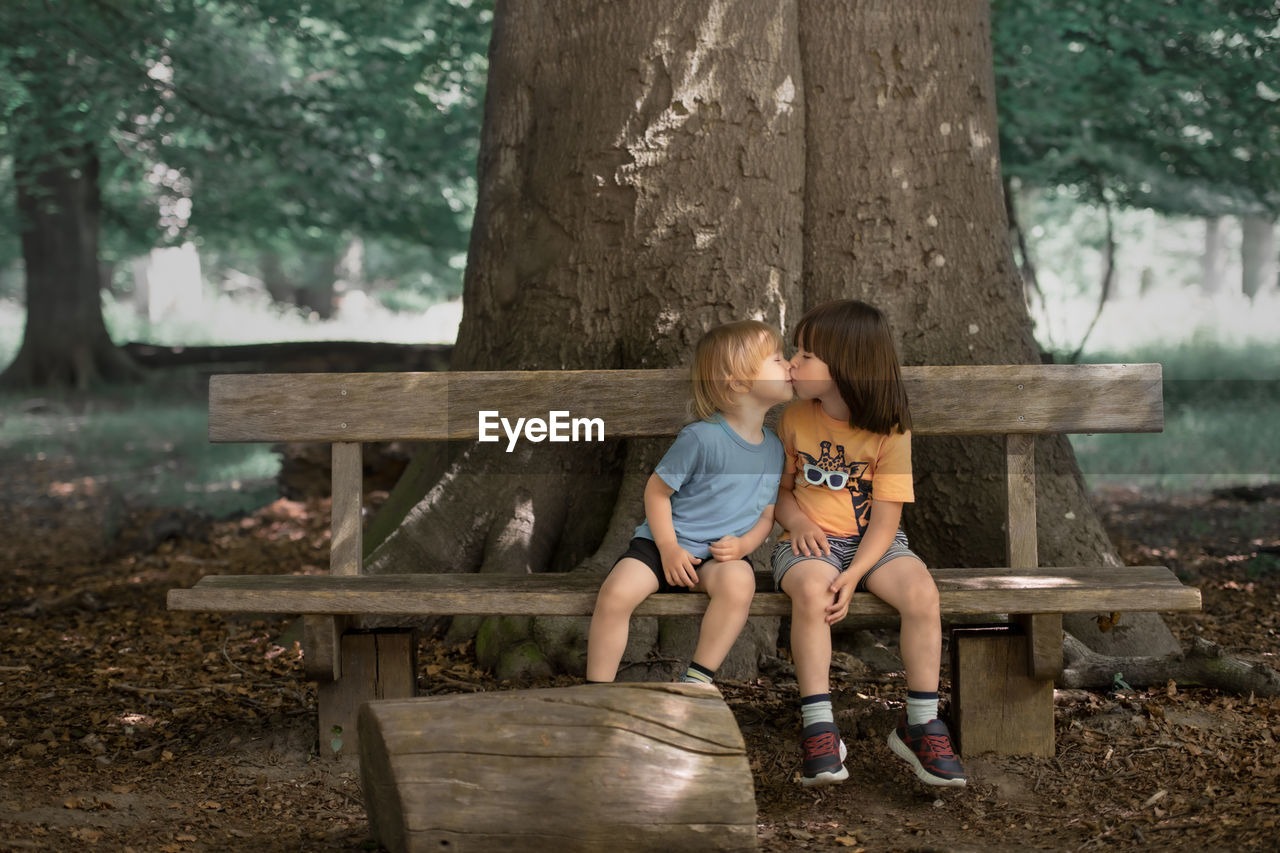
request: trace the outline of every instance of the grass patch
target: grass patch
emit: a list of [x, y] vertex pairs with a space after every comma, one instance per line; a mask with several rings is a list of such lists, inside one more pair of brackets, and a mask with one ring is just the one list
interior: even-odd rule
[[1257, 485], [1280, 480], [1280, 464], [1275, 451], [1280, 445], [1280, 344], [1254, 344], [1236, 348], [1212, 341], [1194, 340], [1188, 345], [1164, 348], [1150, 346], [1123, 353], [1101, 351], [1084, 359], [1092, 363], [1123, 362], [1160, 362], [1164, 369], [1165, 428], [1163, 433], [1071, 436], [1080, 466], [1090, 486], [1127, 485], [1179, 492], [1242, 484]]
[[267, 444], [210, 444], [207, 438], [207, 402], [204, 395], [167, 391], [153, 384], [130, 388], [111, 388], [94, 394], [42, 397], [0, 396], [0, 410], [6, 413], [0, 424], [0, 453], [13, 458], [63, 463], [83, 477], [92, 478], [96, 487], [107, 489], [132, 508], [183, 507], [223, 517], [263, 506], [277, 497], [275, 478], [281, 461]]

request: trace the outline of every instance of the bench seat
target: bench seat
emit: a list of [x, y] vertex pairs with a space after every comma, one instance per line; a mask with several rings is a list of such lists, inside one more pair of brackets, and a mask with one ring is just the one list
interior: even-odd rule
[[[365, 573], [362, 443], [373, 441], [497, 441], [490, 421], [498, 412], [518, 417], [572, 417], [601, 424], [609, 440], [672, 437], [688, 420], [689, 381], [685, 370], [568, 370], [416, 373], [227, 375], [210, 378], [209, 435], [216, 442], [314, 441], [332, 444], [332, 522], [329, 575], [218, 575], [205, 577], [192, 588], [170, 590], [167, 605], [175, 611], [302, 615], [306, 676], [316, 681], [320, 740], [339, 758], [358, 750], [356, 719], [360, 706], [371, 699], [414, 696], [418, 682], [413, 631], [387, 625], [418, 616], [590, 616], [602, 578], [590, 573], [511, 575], [461, 573], [386, 575]], [[951, 628], [951, 718], [962, 750], [1051, 756], [1054, 752], [1053, 688], [1062, 667], [1063, 614], [1199, 611], [1201, 595], [1162, 567], [1039, 567], [1036, 502], [1036, 448], [1038, 437], [1069, 433], [1158, 432], [1163, 428], [1162, 370], [1159, 364], [1063, 365], [904, 366], [915, 436], [996, 436], [1004, 443], [1006, 568], [935, 569], [943, 618]], [[697, 616], [705, 611], [708, 598], [699, 594], [654, 594], [635, 611], [637, 616]], [[750, 614], [762, 617], [789, 616], [791, 602], [761, 573]], [[858, 594], [850, 605], [853, 624], [894, 624], [897, 614], [872, 595]]]
[[[591, 616], [600, 583], [600, 576], [584, 573], [524, 575], [429, 574], [336, 576], [324, 575], [207, 575], [193, 587], [168, 592], [168, 607], [172, 610], [327, 615], [431, 616], [478, 615], [524, 615]], [[944, 617], [973, 615], [1137, 611], [1179, 611], [1200, 609], [1200, 590], [1183, 585], [1168, 568], [1158, 566], [1127, 567], [1011, 569], [1007, 568], [934, 569]], [[702, 615], [709, 600], [703, 594], [653, 595], [636, 609], [636, 616]], [[770, 575], [757, 573], [757, 592], [751, 607], [751, 616], [789, 616], [790, 599], [774, 590]], [[896, 612], [873, 595], [857, 594], [850, 605], [850, 616], [894, 616]]]

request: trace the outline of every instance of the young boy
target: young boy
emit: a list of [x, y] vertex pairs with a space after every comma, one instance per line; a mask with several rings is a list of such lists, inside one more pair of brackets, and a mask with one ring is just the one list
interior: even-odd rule
[[779, 332], [758, 321], [743, 321], [711, 329], [697, 345], [692, 369], [694, 411], [699, 420], [683, 428], [647, 483], [644, 498], [646, 518], [602, 585], [592, 619], [588, 640], [587, 681], [613, 682], [627, 642], [631, 612], [654, 592], [705, 591], [710, 598], [694, 655], [682, 681], [710, 683], [746, 622], [755, 587], [754, 570], [746, 557], [764, 542], [774, 526], [773, 506], [783, 466], [782, 443], [762, 422], [769, 408], [792, 397]]

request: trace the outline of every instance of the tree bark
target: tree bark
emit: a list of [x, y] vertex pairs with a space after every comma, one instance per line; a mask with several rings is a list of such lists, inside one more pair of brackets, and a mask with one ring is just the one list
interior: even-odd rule
[[[999, 158], [988, 4], [982, 0], [880, 4], [846, 0], [800, 3], [806, 110], [804, 307], [835, 298], [862, 298], [880, 307], [889, 316], [904, 364], [1040, 363], [1040, 355], [1009, 242]], [[999, 438], [926, 437], [912, 443], [917, 501], [906, 509], [905, 524], [912, 543], [927, 563], [956, 566], [1004, 565], [1004, 455]], [[1036, 441], [1039, 557], [1043, 566], [1121, 565], [1090, 504], [1070, 443], [1062, 436]], [[1130, 616], [1146, 636], [1163, 639], [1158, 654], [1177, 647], [1158, 616]], [[1073, 631], [1091, 645], [1111, 649], [1113, 637], [1101, 634], [1089, 619], [1070, 619]]]
[[27, 322], [18, 355], [0, 377], [0, 386], [21, 388], [58, 384], [83, 389], [100, 382], [129, 381], [141, 378], [143, 372], [113, 344], [106, 329], [100, 301], [101, 280], [98, 253], [100, 227], [99, 162], [91, 147], [49, 152], [32, 159], [15, 158], [14, 173], [26, 276]]
[[[790, 330], [804, 307], [835, 297], [864, 297], [888, 310], [908, 364], [1019, 363], [1039, 361], [1007, 234], [998, 157], [988, 8], [986, 2], [875, 4], [845, 0], [690, 4], [673, 1], [606, 4], [546, 1], [497, 4], [480, 164], [481, 184], [453, 369], [683, 366], [702, 331], [720, 322], [755, 316]], [[614, 454], [539, 453], [518, 459], [487, 446], [433, 448], [416, 459], [372, 531], [371, 571], [392, 572], [442, 565], [460, 571], [608, 570], [642, 514], [641, 486], [666, 443], [635, 442]], [[916, 445], [917, 503], [906, 520], [913, 541], [929, 562], [941, 565], [1004, 565], [1004, 456], [998, 439], [932, 440]], [[1038, 441], [1039, 536], [1045, 565], [1120, 565], [1091, 508], [1068, 442]], [[581, 636], [544, 634], [541, 649], [581, 648]], [[507, 622], [484, 635], [521, 638], [525, 627]], [[1142, 636], [1170, 636], [1157, 617]]]
[[[672, 1], [601, 4], [587, 0], [497, 3], [479, 168], [480, 188], [464, 291], [464, 309], [452, 369], [654, 368], [687, 365], [694, 344], [706, 328], [750, 316], [783, 326], [785, 305], [798, 303], [803, 162], [794, 3], [745, 0], [709, 5]], [[643, 514], [640, 486], [667, 443], [636, 442], [601, 452], [539, 450], [525, 459], [485, 446], [436, 448], [418, 456], [370, 538], [386, 537], [368, 561], [371, 572], [394, 572], [443, 565], [459, 571], [608, 570]], [[567, 665], [581, 667], [582, 639], [560, 635], [542, 645], [546, 652], [569, 650]]]

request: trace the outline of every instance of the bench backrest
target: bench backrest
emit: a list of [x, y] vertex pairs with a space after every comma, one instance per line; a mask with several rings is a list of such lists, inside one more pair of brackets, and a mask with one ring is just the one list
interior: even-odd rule
[[[567, 411], [572, 418], [600, 419], [608, 438], [671, 436], [688, 422], [689, 381], [685, 370], [590, 370], [576, 371], [217, 375], [210, 382], [209, 437], [214, 442], [279, 441], [328, 442], [476, 439], [482, 411], [497, 411], [504, 417], [546, 417], [550, 411]], [[916, 435], [1159, 432], [1163, 424], [1161, 369], [1159, 364], [1029, 365], [906, 367], [904, 371]]]
[[[212, 376], [210, 386], [209, 436], [215, 442], [329, 442], [333, 443], [332, 574], [349, 575], [361, 573], [362, 443], [371, 441], [477, 439], [483, 411], [509, 418], [549, 418], [551, 412], [565, 412], [567, 418], [599, 419], [605, 438], [672, 436], [688, 421], [689, 381], [685, 370], [593, 370], [412, 373], [306, 374], [240, 374]], [[1037, 433], [1161, 432], [1164, 424], [1160, 364], [1072, 365], [927, 366], [903, 368], [916, 435], [1004, 434], [1007, 466], [1007, 541], [1009, 568], [1037, 567], [1034, 444]]]

